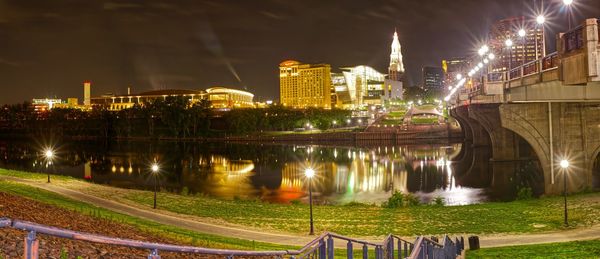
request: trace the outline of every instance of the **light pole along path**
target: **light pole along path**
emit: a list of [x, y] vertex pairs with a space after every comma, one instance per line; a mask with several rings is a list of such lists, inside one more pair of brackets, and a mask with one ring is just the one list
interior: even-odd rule
[[[161, 224], [173, 226], [188, 230], [215, 235], [275, 244], [294, 246], [302, 246], [311, 241], [314, 236], [267, 232], [256, 230], [250, 230], [246, 227], [238, 226], [226, 226], [213, 223], [202, 222], [202, 218], [159, 210], [141, 208], [84, 193], [41, 181], [25, 179], [9, 176], [0, 176], [0, 181], [7, 181], [19, 183], [49, 191], [74, 200], [87, 203], [95, 206], [131, 216], [153, 221]], [[481, 248], [534, 244], [600, 239], [600, 224], [595, 226], [562, 231], [544, 232], [532, 234], [515, 234], [479, 235]], [[384, 237], [355, 237], [378, 244]], [[335, 242], [336, 247], [345, 248], [347, 243], [341, 242]], [[416, 236], [403, 237], [410, 241]], [[461, 234], [466, 238], [471, 234]], [[450, 236], [459, 236], [459, 234], [454, 234]]]

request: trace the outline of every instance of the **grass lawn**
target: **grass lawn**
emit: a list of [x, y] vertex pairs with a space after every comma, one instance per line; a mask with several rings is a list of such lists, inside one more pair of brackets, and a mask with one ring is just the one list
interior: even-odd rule
[[[475, 234], [539, 232], [562, 229], [563, 213], [563, 197], [548, 197], [539, 199], [509, 202], [494, 202], [483, 204], [445, 207], [441, 206], [425, 205], [406, 208], [388, 209], [374, 205], [356, 204], [341, 206], [314, 206], [315, 232], [330, 231], [345, 235], [360, 236], [383, 236], [390, 233], [406, 236], [425, 234], [435, 235], [468, 233]], [[309, 207], [304, 204], [286, 205], [244, 200], [227, 200], [198, 196], [185, 196], [163, 192], [158, 195], [159, 208], [173, 212], [201, 217], [210, 222], [222, 222], [264, 230], [272, 230], [298, 234], [306, 233], [309, 222]], [[53, 177], [53, 183], [93, 195], [150, 208], [153, 202], [153, 193], [148, 191], [128, 190], [93, 184], [67, 177]], [[574, 227], [586, 227], [600, 223], [600, 193], [577, 194], [569, 197], [569, 209], [570, 225]], [[34, 178], [44, 182], [45, 175], [3, 170], [0, 169], [0, 175], [13, 175], [21, 177]]]
[[600, 258], [600, 240], [591, 240], [589, 241], [579, 241], [560, 243], [554, 243], [534, 245], [513, 246], [493, 248], [488, 248], [472, 251], [467, 250], [467, 258]]
[[117, 222], [134, 226], [142, 231], [156, 236], [160, 236], [183, 242], [192, 245], [215, 248], [251, 250], [276, 250], [289, 249], [292, 247], [251, 241], [200, 233], [160, 224], [150, 221], [118, 213], [85, 203], [72, 200], [51, 192], [21, 184], [4, 181], [0, 181], [0, 191], [16, 195], [33, 199], [40, 202], [92, 216], [112, 220]]
[[438, 122], [438, 117], [427, 118], [425, 117], [413, 117], [411, 120], [412, 123], [415, 124], [434, 124]]

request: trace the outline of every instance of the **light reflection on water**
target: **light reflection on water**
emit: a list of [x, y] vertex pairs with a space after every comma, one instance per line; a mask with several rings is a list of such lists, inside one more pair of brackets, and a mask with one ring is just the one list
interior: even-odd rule
[[[209, 144], [187, 144], [183, 146], [176, 143], [119, 143], [101, 147], [96, 143], [67, 145], [59, 155], [62, 159], [56, 163], [58, 173], [86, 179], [99, 183], [128, 188], [149, 189], [152, 183], [149, 179], [147, 162], [157, 158], [161, 163], [161, 186], [168, 191], [179, 192], [185, 187], [192, 193], [200, 193], [211, 196], [230, 199], [236, 197], [286, 203], [296, 200], [306, 201], [308, 193], [304, 170], [309, 167], [316, 169], [316, 176], [313, 180], [313, 191], [317, 202], [338, 204], [351, 202], [380, 203], [387, 200], [393, 192], [413, 193], [427, 204], [437, 197], [443, 197], [447, 205], [459, 205], [483, 202], [487, 199], [483, 189], [458, 186], [450, 161], [460, 150], [462, 144], [442, 145], [386, 146], [370, 148], [324, 147], [310, 145], [302, 146], [288, 146], [246, 145], [217, 143]], [[0, 166], [21, 169], [44, 171], [43, 162], [36, 155], [36, 150], [26, 143], [0, 142], [1, 161]]]

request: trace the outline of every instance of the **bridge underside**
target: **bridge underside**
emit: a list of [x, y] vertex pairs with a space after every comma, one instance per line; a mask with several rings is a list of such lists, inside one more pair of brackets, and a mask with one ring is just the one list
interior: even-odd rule
[[584, 102], [564, 103], [514, 103], [492, 104], [473, 104], [466, 106], [459, 106], [451, 110], [449, 114], [461, 124], [465, 138], [465, 149], [456, 159], [461, 161], [459, 168], [455, 168], [459, 182], [476, 186], [490, 186], [493, 191], [503, 196], [510, 193], [515, 194], [517, 188], [530, 187], [538, 194], [560, 194], [563, 189], [563, 170], [558, 167], [560, 160], [567, 159], [571, 164], [568, 170], [567, 180], [568, 192], [581, 191], [600, 186], [600, 103]]

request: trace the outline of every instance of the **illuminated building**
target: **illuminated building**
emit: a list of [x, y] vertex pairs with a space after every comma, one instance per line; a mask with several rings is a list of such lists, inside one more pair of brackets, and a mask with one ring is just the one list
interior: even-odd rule
[[384, 85], [385, 75], [378, 72], [374, 69], [368, 66], [358, 66], [352, 67], [340, 68], [343, 73], [333, 74], [332, 77], [333, 85], [338, 98], [338, 104], [341, 104], [345, 108], [358, 108], [367, 105], [377, 105], [381, 104], [382, 96], [384, 96]]
[[61, 104], [63, 100], [59, 99], [55, 99], [46, 98], [42, 99], [32, 99], [32, 101], [31, 105], [32, 105], [35, 112], [39, 114], [39, 113], [44, 112], [50, 110], [55, 107], [56, 104]]
[[404, 72], [403, 57], [402, 59], [401, 47], [396, 30], [393, 36], [393, 41], [391, 46], [390, 63], [388, 69], [389, 75], [389, 79], [395, 81], [403, 81]]
[[210, 100], [212, 108], [219, 109], [228, 109], [235, 108], [254, 107], [253, 100], [253, 94], [245, 91], [220, 87], [213, 87], [204, 91], [194, 90], [176, 89], [160, 90], [138, 93], [140, 94], [114, 95], [111, 94], [98, 97], [91, 98], [92, 106], [96, 106], [105, 107], [110, 110], [115, 111], [130, 108], [137, 104], [142, 105], [160, 99], [165, 100], [169, 97], [180, 97], [188, 99], [190, 103], [198, 102], [203, 99]]
[[303, 64], [297, 61], [290, 60], [280, 63], [280, 103], [286, 106], [299, 108], [312, 107], [331, 108], [332, 103], [331, 98], [332, 85], [331, 80], [331, 68], [329, 64]]
[[424, 89], [441, 89], [443, 85], [443, 81], [444, 75], [441, 67], [432, 67], [426, 66], [422, 68], [422, 78], [423, 82], [422, 85]]
[[254, 107], [253, 100], [254, 95], [248, 92], [234, 89], [230, 89], [222, 87], [214, 87], [206, 90], [206, 97], [211, 103], [212, 108], [247, 108]]
[[[492, 70], [498, 72], [503, 71], [507, 71], [509, 66], [514, 67], [520, 66], [521, 64], [530, 62], [536, 60], [545, 54], [544, 45], [544, 30], [543, 26], [537, 26], [535, 21], [526, 19], [525, 17], [512, 17], [498, 21], [491, 26], [489, 33], [489, 45], [494, 51], [497, 57], [497, 61], [492, 65]], [[509, 50], [505, 43], [506, 39], [511, 39], [513, 43]], [[517, 32], [521, 29], [524, 29], [526, 33], [524, 37], [520, 37]]]
[[397, 33], [395, 30], [391, 47], [390, 62], [388, 69], [388, 78], [384, 80], [384, 83], [382, 99], [384, 100], [403, 99], [403, 91], [404, 69], [400, 43], [398, 39]]
[[89, 81], [85, 81], [84, 84], [84, 106], [90, 106], [91, 104], [91, 82]]

